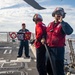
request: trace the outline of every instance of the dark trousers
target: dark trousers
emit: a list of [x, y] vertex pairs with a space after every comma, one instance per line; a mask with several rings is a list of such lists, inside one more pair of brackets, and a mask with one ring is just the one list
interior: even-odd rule
[[42, 45], [42, 46], [36, 49], [37, 61], [37, 69], [39, 73], [39, 75], [47, 75], [46, 72], [46, 63], [45, 65], [46, 57], [46, 51], [44, 45]]
[[[54, 68], [53, 68], [55, 71], [56, 75], [65, 75], [64, 72], [64, 47], [56, 47], [54, 48], [48, 47], [49, 53], [51, 57], [52, 61], [52, 64]], [[49, 62], [49, 57], [47, 60], [47, 71], [49, 75], [53, 75], [53, 73], [50, 61]]]
[[26, 57], [29, 56], [29, 44], [27, 40], [26, 41], [22, 41], [21, 40], [20, 45], [18, 53], [18, 57], [19, 55], [21, 57], [23, 53], [23, 47], [25, 51], [26, 52], [24, 52]]

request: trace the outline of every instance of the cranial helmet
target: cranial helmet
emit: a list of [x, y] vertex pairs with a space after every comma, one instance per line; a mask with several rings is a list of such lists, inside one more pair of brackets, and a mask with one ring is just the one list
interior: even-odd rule
[[33, 21], [35, 22], [36, 21], [43, 21], [43, 19], [41, 15], [39, 14], [35, 14], [33, 17]]
[[53, 11], [52, 16], [55, 17], [55, 14], [60, 15], [64, 18], [65, 18], [65, 14], [67, 13], [65, 13], [63, 8], [59, 7], [58, 7]]

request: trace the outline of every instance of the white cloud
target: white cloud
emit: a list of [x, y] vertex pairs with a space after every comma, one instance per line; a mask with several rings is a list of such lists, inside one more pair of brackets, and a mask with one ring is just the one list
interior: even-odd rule
[[0, 8], [2, 8], [10, 6], [23, 2], [23, 0], [0, 0]]
[[[37, 10], [32, 7], [22, 6], [21, 5], [18, 9], [18, 7], [14, 8], [12, 6], [12, 10], [11, 8], [3, 9], [0, 10], [0, 31], [18, 31], [21, 27], [22, 22], [25, 22], [27, 26], [27, 27], [30, 31], [34, 32], [35, 28], [35, 24], [32, 20], [34, 14], [37, 13], [41, 14], [43, 17], [43, 21], [47, 26], [49, 22], [53, 21], [53, 18], [51, 14], [54, 10], [56, 7], [59, 7], [57, 6], [46, 6], [47, 9], [43, 10]], [[67, 13], [65, 19], [64, 20], [68, 22], [69, 22], [69, 25], [70, 23], [72, 27], [75, 28], [75, 20], [74, 22], [75, 18], [75, 8], [74, 8], [70, 6], [65, 5], [61, 6], [64, 8], [66, 13]], [[10, 7], [12, 5], [16, 5], [20, 3], [26, 3], [22, 1], [24, 0], [0, 0], [0, 8], [8, 7], [9, 6]], [[45, 0], [41, 0], [43, 1]]]
[[44, 2], [49, 0], [35, 0], [38, 2]]

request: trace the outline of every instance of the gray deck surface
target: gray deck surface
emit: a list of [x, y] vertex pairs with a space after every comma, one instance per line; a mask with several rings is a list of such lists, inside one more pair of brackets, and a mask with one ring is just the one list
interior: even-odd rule
[[22, 57], [23, 58], [17, 58], [18, 49], [18, 45], [14, 43], [10, 43], [2, 42], [4, 43], [0, 43], [0, 75], [38, 75], [38, 73], [36, 67], [36, 63], [35, 58], [31, 49], [30, 50], [30, 54], [31, 58], [29, 58], [29, 59], [24, 56], [24, 53]]

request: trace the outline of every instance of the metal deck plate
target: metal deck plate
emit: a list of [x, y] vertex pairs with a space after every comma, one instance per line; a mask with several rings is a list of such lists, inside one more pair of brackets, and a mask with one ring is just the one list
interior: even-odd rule
[[20, 69], [24, 67], [24, 64], [20, 62], [10, 62], [12, 63], [8, 62], [10, 63], [5, 63], [1, 64], [0, 69]]
[[0, 71], [0, 75], [28, 75], [26, 73], [19, 71], [2, 71], [1, 73]]

